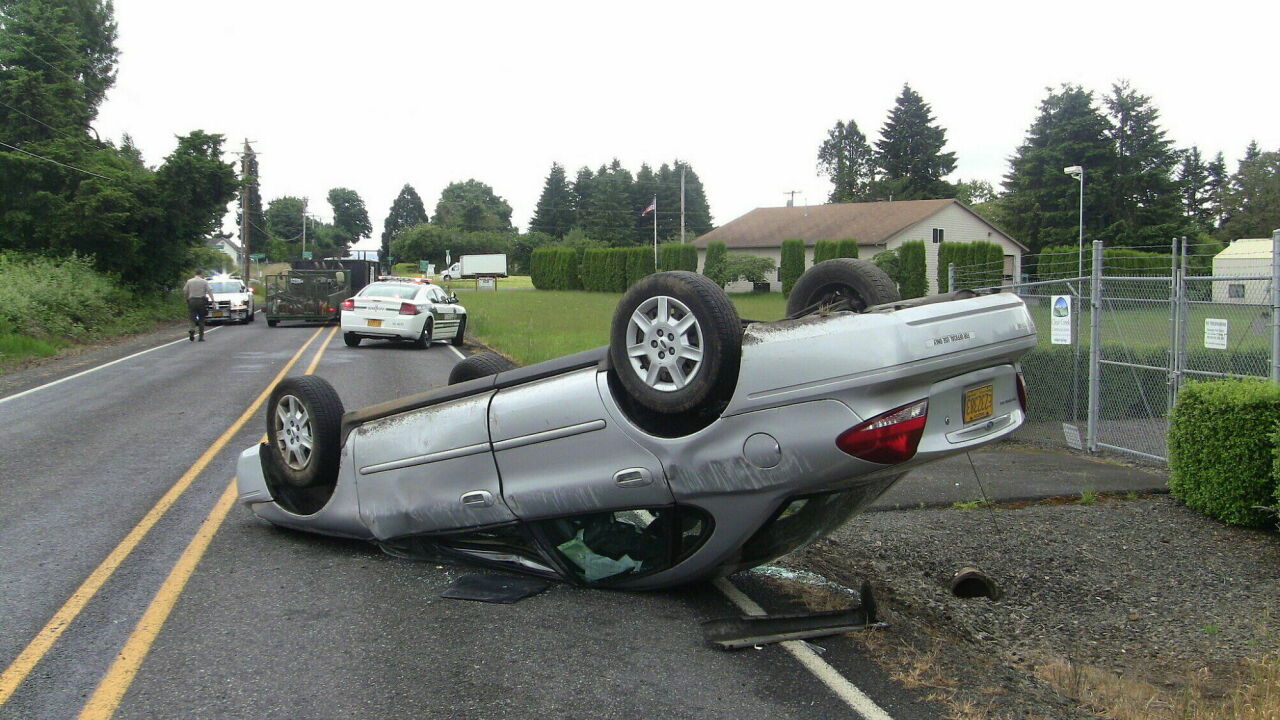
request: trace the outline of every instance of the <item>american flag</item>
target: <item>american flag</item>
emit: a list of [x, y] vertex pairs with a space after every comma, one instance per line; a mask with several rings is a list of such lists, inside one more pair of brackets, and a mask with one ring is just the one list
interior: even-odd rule
[[641, 215], [642, 217], [652, 211], [656, 211], [656, 197], [642, 212]]

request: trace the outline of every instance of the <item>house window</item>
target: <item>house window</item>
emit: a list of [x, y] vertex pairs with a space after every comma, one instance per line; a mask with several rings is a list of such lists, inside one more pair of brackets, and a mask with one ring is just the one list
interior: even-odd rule
[[936, 244], [943, 242], [944, 229], [940, 228], [932, 228], [932, 242]]
[[1228, 298], [1245, 298], [1245, 285], [1242, 283], [1233, 283], [1228, 285]]

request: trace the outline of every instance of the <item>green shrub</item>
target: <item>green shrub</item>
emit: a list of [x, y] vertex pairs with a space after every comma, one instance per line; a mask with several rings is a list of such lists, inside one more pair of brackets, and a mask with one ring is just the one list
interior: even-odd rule
[[771, 258], [752, 255], [744, 253], [728, 253], [725, 260], [725, 276], [728, 282], [743, 280], [754, 283], [763, 283], [767, 281], [767, 276], [776, 269], [776, 264]]
[[798, 279], [805, 269], [805, 251], [804, 240], [797, 238], [784, 239], [781, 248], [781, 260], [779, 272], [779, 279], [781, 283], [783, 296], [787, 296]]
[[1277, 490], [1274, 472], [1275, 435], [1280, 419], [1280, 387], [1261, 380], [1191, 382], [1182, 388], [1171, 418], [1168, 439], [1171, 494], [1189, 507], [1229, 524], [1255, 527], [1269, 524], [1273, 517], [1263, 509], [1275, 502]]
[[838, 241], [836, 245], [836, 249], [834, 257], [841, 258], [858, 258], [859, 254], [858, 241], [854, 238], [846, 238]]
[[826, 240], [819, 240], [815, 242], [813, 263], [816, 264], [823, 261], [837, 257], [838, 247], [836, 241]]
[[725, 265], [725, 259], [728, 248], [724, 242], [717, 241], [708, 243], [704, 263], [703, 274], [722, 287], [729, 282]]
[[653, 248], [645, 246], [638, 246], [624, 249], [626, 259], [625, 272], [626, 284], [624, 290], [639, 280], [655, 271]]
[[579, 271], [582, 284], [584, 290], [598, 292], [610, 292], [615, 291], [610, 284], [610, 270], [609, 254], [612, 250], [597, 248], [589, 248], [584, 250]]
[[924, 296], [927, 290], [927, 285], [924, 242], [920, 240], [903, 242], [897, 250], [900, 266], [899, 290], [902, 300]]
[[871, 261], [891, 278], [897, 286], [901, 286], [901, 263], [897, 250], [885, 250], [874, 255]]
[[658, 269], [662, 271], [677, 270], [696, 272], [697, 268], [697, 249], [692, 244], [675, 242], [670, 242], [659, 245], [659, 252]]
[[532, 251], [530, 264], [531, 278], [535, 288], [542, 290], [570, 290], [583, 288], [579, 273], [580, 257], [579, 249], [567, 247], [545, 247]]

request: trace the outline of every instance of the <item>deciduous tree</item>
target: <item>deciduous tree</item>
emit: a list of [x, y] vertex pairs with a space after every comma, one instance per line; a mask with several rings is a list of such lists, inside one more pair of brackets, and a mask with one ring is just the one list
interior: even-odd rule
[[827, 202], [861, 202], [872, 198], [873, 185], [876, 179], [876, 166], [874, 153], [865, 136], [859, 129], [855, 120], [851, 119], [847, 123], [840, 121], [828, 132], [828, 136], [819, 149], [817, 158], [819, 174], [829, 178], [833, 186]]
[[442, 192], [434, 214], [434, 223], [444, 227], [475, 231], [511, 231], [511, 207], [504, 199], [496, 195], [488, 184], [472, 179], [462, 182], [451, 183]]

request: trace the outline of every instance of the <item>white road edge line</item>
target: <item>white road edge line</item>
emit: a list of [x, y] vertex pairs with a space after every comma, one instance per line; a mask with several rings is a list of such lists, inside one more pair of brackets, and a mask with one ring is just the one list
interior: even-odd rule
[[[171, 345], [190, 341], [181, 339], [156, 346], [80, 372], [10, 396], [0, 398], [0, 404], [49, 388], [62, 383], [134, 358], [139, 356]], [[205, 329], [210, 333], [223, 326], [218, 326]]]
[[465, 360], [466, 356], [461, 353], [456, 347], [452, 345], [446, 346], [461, 360]]
[[[889, 715], [855, 685], [800, 641], [785, 641], [780, 644], [808, 670], [852, 709], [866, 720], [894, 720]], [[719, 578], [713, 581], [713, 585], [742, 611], [749, 615], [767, 615], [761, 607], [726, 578]]]

